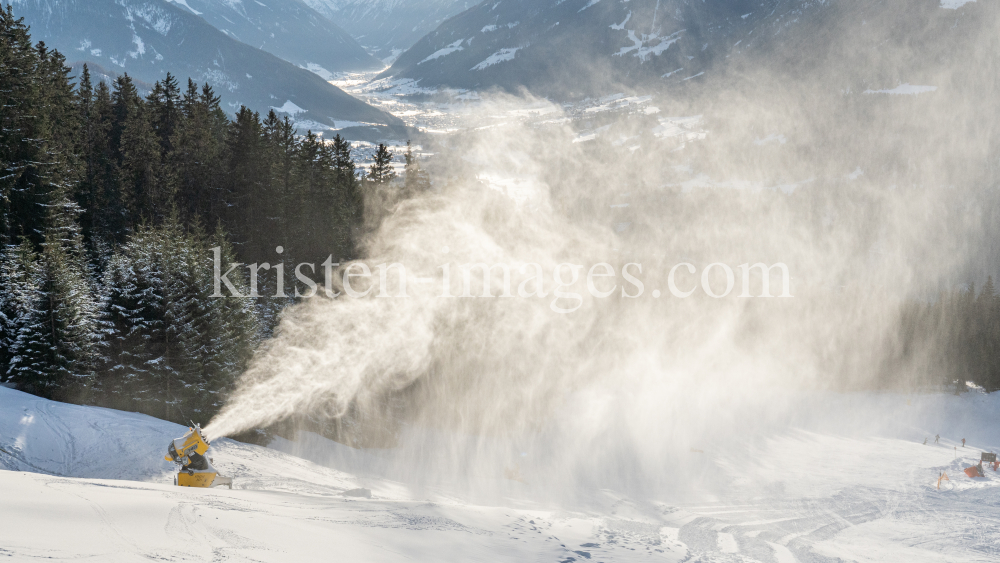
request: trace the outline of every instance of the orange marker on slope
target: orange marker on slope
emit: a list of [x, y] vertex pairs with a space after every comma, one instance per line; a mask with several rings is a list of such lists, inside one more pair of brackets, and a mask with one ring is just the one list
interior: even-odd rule
[[947, 475], [946, 472], [942, 472], [942, 473], [938, 480], [937, 485], [937, 489], [941, 490], [940, 489], [940, 485], [942, 480], [946, 480], [950, 481], [950, 479]]

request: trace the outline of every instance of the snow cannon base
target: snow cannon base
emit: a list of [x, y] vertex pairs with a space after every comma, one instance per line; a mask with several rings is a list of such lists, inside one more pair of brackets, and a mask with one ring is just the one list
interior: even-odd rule
[[205, 488], [219, 486], [228, 486], [231, 490], [232, 486], [232, 479], [228, 477], [219, 476], [215, 471], [194, 471], [182, 470], [174, 477], [174, 485], [179, 486], [188, 487]]
[[198, 425], [192, 425], [186, 435], [171, 442], [168, 448], [168, 454], [164, 459], [180, 464], [181, 469], [174, 479], [175, 486], [202, 488], [227, 485], [232, 490], [232, 478], [219, 476], [217, 470], [213, 467], [211, 459], [206, 456], [210, 446]]

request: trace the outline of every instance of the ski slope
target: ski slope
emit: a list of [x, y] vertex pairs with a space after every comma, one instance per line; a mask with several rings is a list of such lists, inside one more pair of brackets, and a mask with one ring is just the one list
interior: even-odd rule
[[[961, 472], [985, 451], [997, 451], [1000, 396], [975, 393], [952, 395], [822, 395], [784, 428], [768, 428], [737, 451], [708, 443], [691, 454], [719, 486], [687, 495], [683, 503], [605, 490], [581, 491], [579, 502], [548, 503], [528, 484], [511, 482], [504, 496], [473, 498], [442, 483], [418, 485], [394, 480], [359, 453], [309, 434], [297, 442], [277, 440], [271, 449], [218, 439], [211, 454], [222, 474], [234, 477], [234, 489], [184, 489], [171, 486], [172, 464], [162, 460], [166, 443], [186, 431], [183, 427], [141, 415], [56, 403], [0, 387], [0, 561], [347, 561], [351, 562], [440, 561], [582, 562], [586, 561], [817, 562], [851, 561], [968, 562], [1000, 561], [1000, 474], [989, 469], [985, 478], [970, 479]], [[345, 497], [344, 493], [362, 487], [372, 490], [372, 498]], [[942, 470], [952, 478], [937, 489], [936, 480]], [[294, 450], [325, 465], [286, 453]], [[932, 444], [936, 431], [943, 443]]]

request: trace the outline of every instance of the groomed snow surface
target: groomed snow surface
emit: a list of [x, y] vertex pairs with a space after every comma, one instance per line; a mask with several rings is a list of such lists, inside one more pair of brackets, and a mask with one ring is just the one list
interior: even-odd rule
[[924, 93], [937, 91], [937, 86], [913, 85], [905, 83], [891, 89], [871, 90], [864, 91], [865, 94], [878, 94], [901, 95], [915, 95]]
[[[1000, 472], [971, 480], [961, 470], [979, 460], [980, 451], [998, 451], [1000, 396], [971, 392], [958, 396], [943, 394], [813, 394], [801, 400], [803, 414], [789, 417], [786, 427], [766, 426], [739, 451], [708, 442], [690, 454], [717, 483], [715, 492], [676, 502], [606, 490], [580, 491], [581, 502], [555, 506], [536, 499], [529, 483], [510, 482], [509, 494], [486, 502], [442, 485], [418, 486], [378, 476], [367, 455], [309, 434], [294, 443], [278, 439], [271, 449], [218, 439], [211, 454], [221, 472], [234, 478], [234, 489], [182, 489], [171, 486], [172, 464], [162, 460], [168, 440], [181, 436], [186, 428], [142, 415], [51, 402], [0, 386], [0, 561], [324, 561], [369, 562], [420, 561], [595, 562], [599, 561], [784, 562], [886, 561], [966, 563], [1000, 561]], [[372, 490], [372, 498], [350, 497], [342, 493], [361, 487]], [[283, 452], [300, 451], [329, 468]], [[936, 489], [937, 478], [943, 470], [952, 479]], [[934, 433], [941, 433], [941, 444], [933, 444]], [[690, 485], [676, 482], [679, 492]]]
[[945, 9], [957, 9], [971, 2], [975, 2], [977, 0], [940, 0], [940, 6]]

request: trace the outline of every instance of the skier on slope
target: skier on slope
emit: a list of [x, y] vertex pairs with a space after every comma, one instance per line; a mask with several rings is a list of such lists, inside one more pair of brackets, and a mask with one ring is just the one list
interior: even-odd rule
[[935, 438], [935, 444], [939, 444], [940, 435], [936, 435]]
[[965, 446], [966, 440], [967, 439], [963, 438], [962, 437], [961, 441], [964, 449]]

